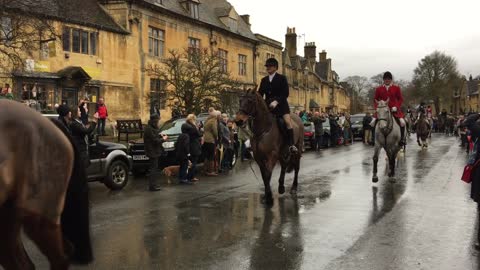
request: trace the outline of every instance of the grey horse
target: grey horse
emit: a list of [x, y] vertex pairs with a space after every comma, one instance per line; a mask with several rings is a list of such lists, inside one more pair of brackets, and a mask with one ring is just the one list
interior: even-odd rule
[[395, 119], [388, 105], [389, 100], [384, 101], [376, 101], [378, 105], [377, 108], [377, 121], [375, 131], [375, 149], [373, 159], [374, 164], [372, 181], [375, 183], [378, 182], [377, 167], [380, 151], [382, 148], [386, 151], [389, 163], [389, 172], [388, 176], [392, 178], [395, 174], [396, 157], [401, 148], [399, 144], [401, 139], [401, 135], [400, 126]]

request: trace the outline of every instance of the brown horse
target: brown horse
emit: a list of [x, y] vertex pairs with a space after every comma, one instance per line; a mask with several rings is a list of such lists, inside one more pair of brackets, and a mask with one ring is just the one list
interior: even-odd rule
[[301, 150], [296, 154], [290, 154], [286, 140], [280, 129], [276, 118], [269, 110], [265, 102], [259, 94], [252, 89], [240, 97], [240, 109], [237, 115], [236, 120], [239, 125], [244, 127], [248, 123], [253, 134], [251, 140], [251, 144], [255, 159], [260, 168], [265, 188], [265, 195], [264, 199], [266, 204], [273, 205], [273, 197], [270, 185], [271, 176], [275, 166], [279, 160], [281, 167], [278, 192], [282, 195], [285, 191], [284, 180], [286, 174], [295, 170], [294, 179], [291, 189], [291, 194], [296, 194], [298, 183], [298, 175], [300, 167], [301, 151], [303, 148], [303, 141], [304, 127], [300, 118], [296, 115], [292, 113], [292, 124], [294, 131], [294, 139], [296, 147]]
[[92, 259], [88, 214], [88, 193], [85, 169], [81, 161], [79, 153], [74, 146], [66, 128], [58, 121], [51, 121], [28, 107], [14, 101], [0, 100], [0, 246], [0, 265], [7, 269], [35, 269], [23, 246], [20, 234], [22, 227], [26, 234], [37, 246], [50, 262], [51, 269], [67, 269], [71, 260], [81, 264], [89, 263]]
[[430, 137], [431, 131], [431, 126], [428, 119], [426, 119], [425, 114], [421, 112], [420, 113], [418, 121], [417, 119], [416, 127], [417, 141], [418, 145], [424, 149], [424, 148], [428, 148], [428, 137]]

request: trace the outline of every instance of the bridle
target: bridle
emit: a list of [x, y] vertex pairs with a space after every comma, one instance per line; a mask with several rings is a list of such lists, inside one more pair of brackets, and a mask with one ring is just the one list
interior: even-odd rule
[[[386, 137], [392, 132], [393, 128], [393, 117], [391, 112], [390, 109], [387, 109], [388, 117], [389, 118], [378, 118], [377, 120], [378, 122], [382, 121], [386, 121], [387, 123], [387, 127], [381, 129], [385, 137]], [[388, 106], [386, 105], [384, 106], [378, 106], [377, 108], [388, 108]]]
[[[247, 111], [241, 108], [238, 112], [246, 116], [247, 116], [247, 120], [243, 121], [246, 123], [240, 127], [244, 129], [246, 128], [247, 124], [250, 130], [256, 138], [257, 141], [261, 141], [260, 140], [264, 135], [270, 131], [271, 130], [266, 130], [261, 133], [262, 134], [256, 134], [253, 124], [255, 121], [257, 117], [257, 115]], [[256, 104], [256, 100], [254, 96], [244, 96], [242, 97], [250, 100], [248, 101], [251, 101]], [[257, 106], [259, 105], [255, 105], [253, 106]]]

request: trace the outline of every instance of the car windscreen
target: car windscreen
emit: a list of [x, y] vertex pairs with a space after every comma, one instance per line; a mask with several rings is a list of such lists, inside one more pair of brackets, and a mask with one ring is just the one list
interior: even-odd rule
[[362, 123], [363, 121], [363, 117], [351, 117], [351, 123]]
[[165, 122], [163, 126], [160, 129], [161, 133], [167, 135], [181, 134], [181, 126], [186, 122], [183, 118], [182, 120], [169, 121]]

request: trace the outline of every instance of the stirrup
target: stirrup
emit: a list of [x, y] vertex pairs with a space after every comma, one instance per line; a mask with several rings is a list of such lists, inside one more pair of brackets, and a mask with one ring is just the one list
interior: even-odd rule
[[298, 152], [298, 148], [294, 145], [291, 145], [289, 148], [290, 153], [297, 153]]

